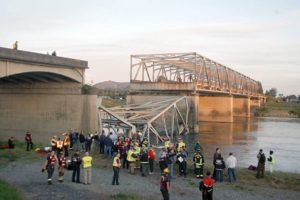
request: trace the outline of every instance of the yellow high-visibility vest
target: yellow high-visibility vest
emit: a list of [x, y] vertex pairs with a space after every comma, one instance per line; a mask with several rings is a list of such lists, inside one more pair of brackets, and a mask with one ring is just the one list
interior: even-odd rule
[[177, 151], [179, 152], [181, 148], [185, 147], [185, 143], [181, 141], [181, 142], [178, 143]]
[[136, 153], [131, 150], [129, 150], [127, 156], [127, 161], [130, 162], [135, 162], [136, 160], [137, 159], [132, 156], [133, 153]]
[[83, 168], [91, 167], [92, 165], [92, 157], [90, 156], [85, 156], [82, 158], [83, 164]]

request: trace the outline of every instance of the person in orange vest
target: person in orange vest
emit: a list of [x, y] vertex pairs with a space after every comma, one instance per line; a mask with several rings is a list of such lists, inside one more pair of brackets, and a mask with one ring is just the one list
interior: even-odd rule
[[66, 133], [62, 134], [64, 135], [63, 144], [64, 153], [65, 157], [68, 157], [68, 151], [70, 144], [70, 139], [68, 134]]
[[149, 174], [153, 174], [154, 168], [154, 163], [156, 155], [156, 153], [152, 145], [151, 144], [149, 151], [149, 166], [150, 170]]
[[52, 183], [52, 178], [55, 168], [56, 163], [58, 159], [57, 158], [54, 151], [50, 151], [52, 152], [47, 156], [47, 160], [46, 160], [43, 168], [42, 171], [43, 173], [46, 169], [47, 170], [48, 178], [48, 185], [51, 185]]
[[52, 151], [56, 151], [57, 140], [57, 136], [53, 136], [51, 140], [51, 143]]
[[211, 176], [211, 175], [210, 171], [207, 171], [206, 176], [207, 177], [204, 177], [203, 181], [201, 181], [199, 185], [199, 189], [202, 193], [202, 199], [205, 200], [212, 200], [213, 198], [213, 186], [215, 182], [215, 181]]
[[57, 157], [59, 158], [61, 153], [63, 150], [63, 142], [59, 137], [56, 143]]
[[63, 152], [61, 152], [61, 156], [60, 156], [58, 164], [59, 164], [58, 170], [59, 174], [59, 182], [60, 182], [62, 183], [64, 179], [64, 169], [66, 164], [66, 160]]

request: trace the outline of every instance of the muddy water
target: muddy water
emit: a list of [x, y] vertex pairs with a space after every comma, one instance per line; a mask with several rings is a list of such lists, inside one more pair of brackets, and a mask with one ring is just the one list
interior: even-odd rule
[[229, 152], [233, 152], [238, 160], [238, 165], [242, 167], [247, 167], [251, 164], [256, 165], [257, 161], [256, 156], [259, 149], [263, 149], [267, 158], [270, 150], [273, 150], [276, 158], [276, 164], [275, 168], [276, 170], [300, 173], [300, 119], [270, 118], [259, 118], [261, 119], [243, 121], [234, 123], [215, 123], [201, 122], [199, 125], [200, 129], [198, 133], [191, 134], [183, 136], [188, 145], [189, 150], [192, 151], [195, 141], [199, 140], [204, 149], [204, 154], [208, 162], [211, 162], [216, 147], [220, 147], [224, 158], [227, 158]]

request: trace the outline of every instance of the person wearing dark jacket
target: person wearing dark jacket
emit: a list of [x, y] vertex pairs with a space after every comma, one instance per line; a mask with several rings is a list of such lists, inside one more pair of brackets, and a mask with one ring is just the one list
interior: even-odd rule
[[103, 130], [99, 138], [99, 140], [100, 152], [98, 153], [103, 154], [104, 154], [105, 139], [105, 135]]
[[79, 135], [80, 149], [81, 152], [84, 152], [85, 150], [85, 140], [86, 140], [84, 135], [82, 130], [81, 133]]
[[149, 162], [148, 151], [147, 147], [143, 147], [140, 154], [140, 161], [142, 168], [142, 176], [147, 176], [148, 172]]
[[223, 182], [224, 172], [225, 167], [225, 163], [223, 158], [220, 153], [219, 155], [218, 153], [218, 155], [215, 160], [214, 164], [216, 175], [216, 181], [219, 182]]
[[111, 138], [112, 132], [110, 134], [105, 137], [104, 144], [105, 155], [108, 156], [112, 156], [112, 150], [113, 142]]
[[[79, 151], [78, 151], [72, 156], [71, 161], [73, 170], [72, 177], [72, 182], [73, 182], [77, 181], [75, 182], [80, 183], [80, 166], [82, 162], [81, 158], [80, 157]], [[76, 181], [75, 179], [76, 176]]]
[[168, 166], [169, 170], [169, 175], [170, 179], [172, 179], [174, 175], [173, 173], [174, 161], [174, 156], [176, 156], [176, 151], [175, 153], [174, 145], [171, 143], [170, 142], [167, 148], [166, 162]]
[[33, 147], [33, 144], [31, 134], [29, 131], [27, 131], [25, 137], [25, 139], [27, 146], [26, 150], [29, 151], [31, 149], [32, 151]]
[[179, 153], [177, 155], [177, 162], [179, 166], [179, 176], [185, 175], [183, 176], [186, 177], [187, 173], [187, 163], [186, 161], [187, 153], [185, 149], [181, 148]]
[[256, 178], [264, 178], [265, 164], [266, 158], [264, 154], [262, 149], [260, 149], [258, 154], [257, 155], [258, 162], [257, 169], [257, 173]]

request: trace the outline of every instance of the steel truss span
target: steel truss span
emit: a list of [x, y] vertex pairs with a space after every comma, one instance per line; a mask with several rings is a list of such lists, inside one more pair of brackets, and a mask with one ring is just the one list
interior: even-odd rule
[[250, 78], [232, 69], [194, 52], [190, 53], [177, 53], [155, 54], [135, 55], [131, 55], [130, 77], [130, 81], [133, 86], [136, 83], [144, 83], [145, 88], [142, 86], [133, 87], [133, 90], [155, 89], [154, 85], [160, 83], [167, 84], [170, 90], [170, 85], [175, 84], [185, 86], [183, 87], [178, 87], [182, 90], [192, 90], [195, 92], [217, 92], [240, 95], [245, 95], [257, 97], [263, 95], [263, 91], [261, 83]]
[[181, 97], [171, 98], [159, 101], [152, 101], [146, 102], [142, 104], [133, 104], [121, 106], [110, 108], [106, 108], [100, 104], [98, 111], [99, 126], [107, 128], [111, 128], [117, 133], [116, 129], [121, 127], [129, 130], [128, 135], [130, 138], [133, 133], [142, 132], [142, 139], [147, 138], [150, 146], [150, 137], [154, 136], [154, 139], [156, 139], [156, 145], [166, 137], [173, 139], [174, 134], [180, 135], [189, 131], [188, 128], [189, 107], [187, 98], [188, 97], [185, 96]]

